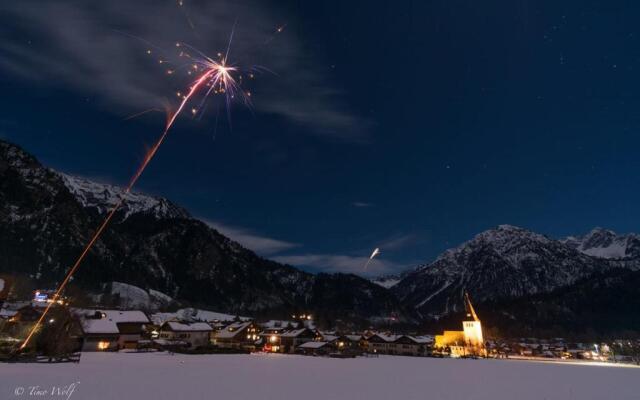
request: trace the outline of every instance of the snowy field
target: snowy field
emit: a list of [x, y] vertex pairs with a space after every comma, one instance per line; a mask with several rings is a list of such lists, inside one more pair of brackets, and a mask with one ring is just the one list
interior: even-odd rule
[[[378, 358], [336, 359], [281, 355], [170, 355], [166, 353], [135, 354], [131, 353], [83, 353], [80, 364], [0, 364], [0, 399], [24, 398], [94, 400], [114, 399], [157, 400], [200, 399], [295, 400], [365, 399], [369, 400], [444, 399], [540, 400], [545, 399], [640, 399], [640, 368], [565, 364], [508, 360], [461, 360], [383, 356]], [[39, 386], [42, 391], [50, 391], [52, 387], [64, 387], [79, 381], [72, 395], [30, 394], [30, 387]]]

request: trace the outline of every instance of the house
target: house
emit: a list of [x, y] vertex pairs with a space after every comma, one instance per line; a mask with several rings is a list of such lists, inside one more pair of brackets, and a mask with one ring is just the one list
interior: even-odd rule
[[264, 345], [263, 350], [267, 352], [278, 353], [292, 353], [295, 351], [296, 347], [305, 342], [313, 341], [318, 338], [316, 332], [307, 328], [302, 328], [284, 331], [277, 328], [271, 328], [265, 330], [259, 334], [261, 341]]
[[396, 354], [395, 343], [394, 345], [395, 340], [400, 336], [398, 335], [390, 335], [382, 333], [375, 333], [367, 338], [367, 350], [372, 353], [385, 354]]
[[432, 338], [427, 336], [415, 336], [403, 335], [395, 340], [394, 344], [396, 345], [395, 350], [396, 354], [402, 355], [413, 356], [425, 356], [429, 354], [431, 345], [433, 342]]
[[357, 334], [348, 334], [340, 336], [339, 341], [341, 340], [344, 341], [345, 345], [353, 349], [357, 349], [361, 351], [367, 350], [367, 343], [363, 335]]
[[335, 344], [329, 342], [323, 341], [310, 341], [301, 344], [297, 346], [296, 351], [297, 353], [307, 355], [312, 355], [316, 356], [321, 355], [327, 355], [336, 350]]
[[217, 331], [212, 334], [212, 340], [215, 345], [221, 347], [228, 348], [255, 349], [255, 343], [259, 338], [258, 327], [252, 322], [235, 322]]
[[299, 327], [299, 323], [294, 321], [278, 320], [271, 320], [257, 324], [262, 328], [262, 333], [273, 334], [279, 334], [287, 330], [295, 329]]
[[161, 325], [160, 329], [159, 336], [163, 343], [177, 343], [182, 342], [188, 347], [195, 348], [209, 345], [210, 341], [210, 334], [213, 330], [211, 326], [204, 322], [195, 322], [191, 323], [187, 322], [167, 321]]
[[0, 310], [0, 319], [3, 320], [11, 320], [17, 313], [17, 311], [15, 310], [11, 310], [3, 308], [1, 309]]
[[114, 321], [104, 318], [89, 318], [81, 321], [81, 327], [83, 335], [83, 340], [81, 350], [84, 351], [114, 351], [118, 350], [119, 332], [117, 325]]
[[332, 342], [338, 339], [339, 337], [340, 336], [335, 333], [337, 332], [325, 331], [317, 331], [317, 335], [316, 340], [318, 340], [328, 342]]
[[316, 337], [316, 332], [308, 328], [299, 328], [301, 329], [290, 330], [285, 332], [280, 335], [280, 341], [281, 351], [288, 353], [293, 353], [296, 347], [306, 342], [313, 341]]
[[263, 351], [267, 352], [276, 353], [282, 352], [281, 347], [281, 333], [275, 332], [264, 331], [259, 334], [260, 340], [259, 338], [259, 343], [263, 344]]
[[29, 305], [17, 304], [19, 308], [11, 310], [4, 308], [0, 311], [0, 315], [2, 316], [2, 321], [1, 325], [3, 333], [8, 336], [18, 338], [23, 337], [35, 324], [41, 316], [41, 310], [35, 308]]
[[372, 353], [396, 355], [419, 356], [424, 356], [428, 354], [432, 341], [431, 337], [425, 336], [391, 335], [380, 333], [375, 333], [366, 340], [366, 349]]
[[79, 315], [82, 321], [81, 326], [85, 337], [83, 343], [82, 351], [98, 351], [124, 349], [136, 349], [144, 331], [145, 325], [150, 324], [148, 317], [141, 311], [133, 310], [129, 311], [113, 310], [76, 310], [75, 313]]

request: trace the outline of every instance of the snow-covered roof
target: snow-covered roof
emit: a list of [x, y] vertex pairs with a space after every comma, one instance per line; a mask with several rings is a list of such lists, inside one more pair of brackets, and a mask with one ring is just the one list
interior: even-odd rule
[[298, 348], [309, 349], [317, 349], [322, 347], [328, 344], [328, 342], [324, 341], [309, 341], [297, 346]]
[[336, 340], [339, 337], [335, 335], [326, 334], [328, 335], [322, 335], [323, 340], [329, 342]]
[[251, 322], [237, 322], [232, 324], [231, 324], [225, 328], [216, 333], [216, 337], [219, 338], [227, 339], [235, 337], [239, 333], [251, 324]]
[[185, 323], [174, 321], [169, 321], [165, 323], [171, 330], [176, 331], [188, 331], [192, 332], [197, 331], [203, 332], [204, 331], [212, 331], [212, 327], [208, 324], [204, 322]]
[[307, 328], [300, 328], [302, 329], [290, 330], [285, 332], [280, 335], [283, 337], [296, 337], [303, 333], [303, 332], [307, 331]]
[[[72, 309], [71, 311], [82, 318], [82, 328], [84, 333], [101, 334], [115, 334], [119, 333], [117, 323], [149, 323], [149, 319], [142, 311], [132, 310], [128, 311], [114, 310], [101, 310], [79, 309]], [[101, 318], [93, 318], [97, 313], [101, 314]]]
[[31, 303], [30, 299], [26, 301], [6, 301], [4, 302], [2, 307], [3, 309], [12, 310], [18, 310], [22, 308], [31, 304]]
[[426, 335], [422, 336], [408, 336], [407, 334], [407, 337], [417, 343], [422, 344], [432, 343], [434, 338], [431, 336]]
[[17, 312], [16, 310], [12, 310], [6, 309], [2, 308], [4, 309], [0, 309], [0, 318], [9, 318], [15, 315]]
[[106, 315], [106, 317], [113, 320], [117, 323], [149, 323], [150, 321], [146, 314], [141, 311], [135, 310], [126, 311], [112, 310], [103, 311]]
[[295, 328], [299, 326], [297, 322], [293, 321], [279, 320], [269, 320], [269, 321], [261, 323], [260, 324], [261, 327], [266, 328], [286, 328], [290, 326], [294, 327]]
[[73, 308], [71, 311], [77, 315], [86, 319], [94, 319], [92, 318], [96, 313], [100, 313], [104, 316], [100, 319], [105, 319], [110, 320], [116, 323], [150, 323], [149, 319], [144, 312], [137, 310], [106, 310], [84, 309]]
[[362, 335], [344, 335], [351, 341], [359, 341], [363, 339]]
[[85, 334], [118, 334], [119, 332], [118, 328], [115, 322], [111, 320], [104, 318], [106, 319], [86, 319], [82, 321], [82, 329]]
[[380, 337], [383, 341], [388, 342], [390, 343], [395, 341], [403, 335], [389, 335], [381, 333], [377, 333], [373, 335], [376, 336]]

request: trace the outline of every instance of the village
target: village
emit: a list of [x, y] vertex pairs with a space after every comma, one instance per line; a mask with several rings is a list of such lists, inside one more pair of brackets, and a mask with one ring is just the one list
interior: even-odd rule
[[[289, 320], [262, 320], [190, 308], [169, 312], [146, 313], [141, 310], [70, 308], [63, 297], [52, 304], [51, 291], [38, 290], [30, 301], [5, 302], [0, 309], [0, 355], [6, 360], [27, 332], [37, 323], [46, 307], [50, 306], [51, 310], [43, 324], [43, 337], [50, 327], [54, 350], [40, 354], [40, 360], [78, 360], [81, 352], [142, 352], [165, 351], [171, 353], [200, 354], [268, 353], [291, 354], [337, 358], [372, 357], [383, 355], [426, 357], [573, 360], [638, 363], [640, 359], [637, 350], [640, 343], [627, 340], [616, 340], [609, 343], [574, 343], [561, 338], [544, 339], [532, 338], [484, 338], [482, 324], [468, 296], [465, 292], [467, 318], [461, 322], [462, 331], [445, 331], [438, 335], [414, 333], [408, 334], [373, 328], [359, 331], [318, 330], [310, 313], [293, 314]], [[40, 340], [24, 353], [37, 359], [35, 346], [48, 347]]]

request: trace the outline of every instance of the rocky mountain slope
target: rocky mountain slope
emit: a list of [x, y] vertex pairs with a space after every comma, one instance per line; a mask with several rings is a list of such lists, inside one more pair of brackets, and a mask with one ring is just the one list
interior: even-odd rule
[[601, 228], [596, 228], [584, 236], [573, 237], [569, 237], [561, 242], [585, 254], [595, 257], [619, 260], [635, 260], [640, 259], [640, 235], [634, 234], [619, 235], [612, 231]]
[[[448, 250], [430, 264], [420, 267], [406, 276], [391, 289], [401, 300], [406, 307], [416, 310], [424, 318], [438, 318], [448, 314], [463, 310], [462, 293], [467, 289], [476, 303], [480, 303], [507, 298], [520, 298], [542, 293], [548, 293], [556, 289], [568, 286], [595, 273], [601, 273], [616, 266], [637, 267], [634, 263], [624, 264], [616, 263], [606, 259], [593, 257], [578, 250], [581, 246], [556, 240], [519, 228], [507, 225], [503, 225], [481, 233], [471, 240], [454, 249]], [[593, 250], [595, 244], [588, 248]], [[584, 241], [585, 245], [592, 242]]]
[[[391, 293], [364, 279], [351, 275], [314, 275], [259, 257], [200, 221], [191, 217], [188, 212], [165, 199], [133, 193], [128, 195], [125, 204], [87, 257], [74, 278], [74, 284], [92, 290], [100, 290], [105, 282], [118, 281], [162, 292], [177, 300], [208, 306], [224, 312], [248, 314], [254, 313], [289, 314], [293, 311], [338, 310], [331, 317], [367, 318], [403, 314], [397, 300]], [[0, 140], [0, 272], [30, 276], [42, 288], [52, 287], [60, 281], [108, 210], [122, 193], [120, 188], [67, 175], [44, 167], [33, 157], [15, 145]]]
[[500, 334], [512, 337], [549, 337], [558, 336], [583, 340], [592, 340], [602, 337], [611, 337], [620, 338], [637, 336], [640, 328], [640, 272], [622, 268], [614, 268], [606, 271], [597, 272], [569, 286], [560, 288], [548, 293], [526, 296], [518, 299], [500, 300], [479, 305], [478, 312], [484, 315], [483, 322], [488, 326], [498, 327]]

